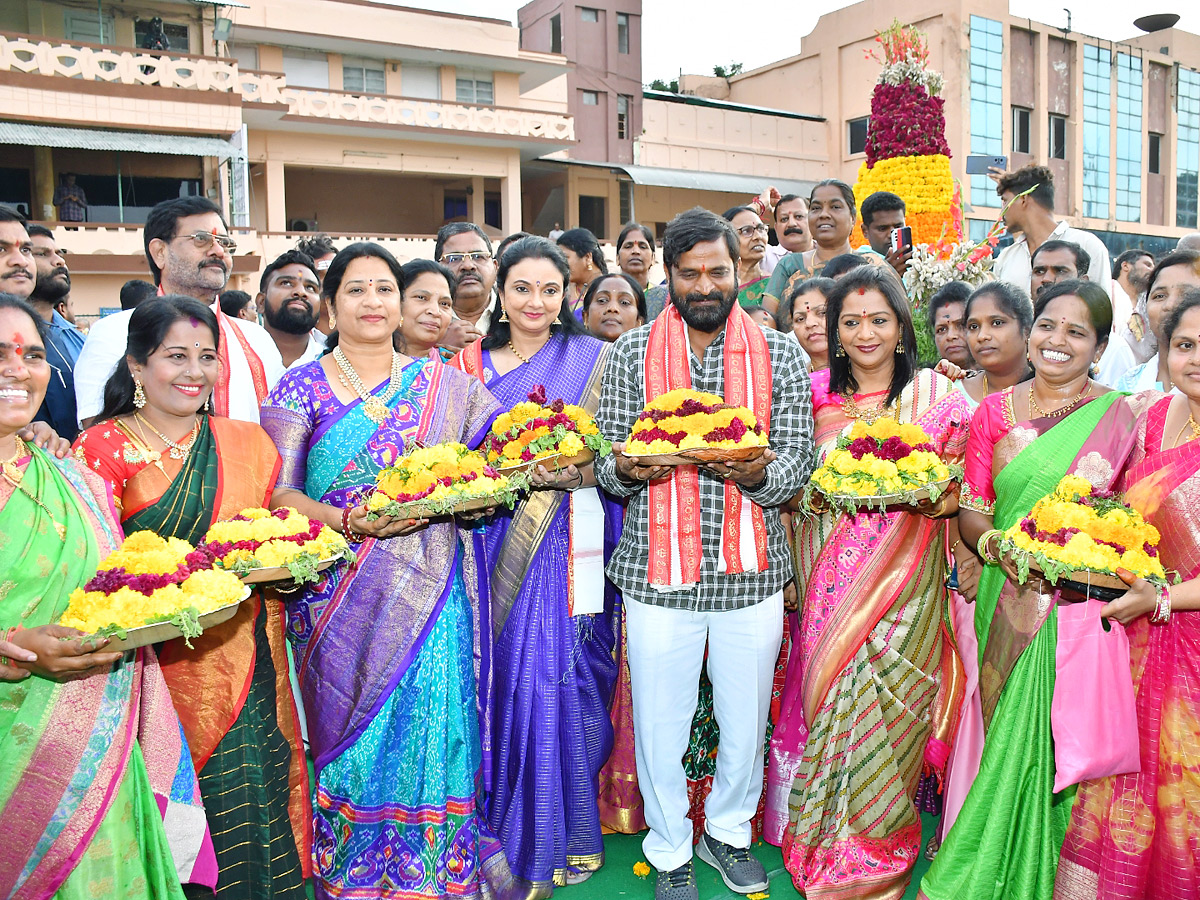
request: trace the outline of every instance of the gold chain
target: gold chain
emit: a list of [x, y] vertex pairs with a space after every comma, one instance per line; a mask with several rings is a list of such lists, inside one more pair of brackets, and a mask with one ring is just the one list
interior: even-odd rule
[[1091, 382], [1088, 378], [1079, 394], [1065, 405], [1051, 412], [1046, 411], [1037, 404], [1035, 397], [1033, 383], [1030, 384], [1028, 400], [1031, 412], [1047, 418], [1054, 418], [1062, 415], [1084, 399], [1091, 389]]
[[66, 529], [64, 525], [56, 520], [49, 508], [23, 484], [24, 473], [17, 466], [17, 461], [27, 455], [32, 455], [21, 438], [15, 437], [16, 452], [11, 458], [0, 463], [0, 474], [18, 490], [40, 508], [47, 516], [55, 528], [61, 540], [65, 540], [66, 534]]
[[517, 350], [511, 340], [508, 340], [507, 345], [510, 350], [522, 363], [527, 364], [531, 361], [526, 357]]
[[140, 412], [135, 412], [135, 418], [144, 425], [163, 442], [168, 449], [168, 454], [172, 459], [181, 460], [186, 458], [191, 451], [199, 434], [200, 424], [198, 418], [191, 430], [186, 444], [173, 441], [155, 428]]
[[393, 351], [388, 389], [382, 397], [377, 397], [369, 391], [340, 347], [336, 347], [332, 354], [339, 369], [343, 384], [356, 393], [363, 402], [363, 410], [367, 416], [377, 423], [382, 423], [387, 417], [390, 411], [388, 405], [400, 391], [403, 366], [403, 356]]
[[869, 426], [881, 418], [895, 418], [894, 413], [891, 409], [891, 405], [884, 402], [874, 407], [866, 408], [860, 407], [851, 395], [843, 395], [842, 411], [848, 418], [865, 420]]

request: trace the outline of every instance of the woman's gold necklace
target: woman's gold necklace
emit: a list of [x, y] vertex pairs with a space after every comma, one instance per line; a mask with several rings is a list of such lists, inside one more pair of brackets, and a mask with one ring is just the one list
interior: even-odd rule
[[338, 367], [342, 384], [357, 394], [362, 401], [364, 413], [373, 421], [380, 425], [388, 416], [390, 411], [388, 405], [400, 391], [403, 366], [403, 357], [394, 351], [392, 355], [391, 370], [388, 389], [380, 398], [369, 391], [340, 347], [336, 347], [332, 354]]
[[24, 473], [17, 467], [17, 462], [27, 455], [31, 455], [22, 439], [14, 436], [16, 451], [12, 457], [7, 460], [0, 462], [0, 474], [12, 484], [14, 488], [29, 499], [45, 513], [55, 528], [60, 540], [66, 540], [66, 529], [64, 525], [56, 520], [49, 508], [23, 484]]
[[876, 406], [867, 408], [860, 407], [851, 393], [843, 395], [842, 411], [848, 418], [864, 420], [869, 425], [881, 418], [894, 418], [894, 411], [891, 411], [891, 405], [885, 402], [881, 403]]
[[140, 412], [135, 412], [135, 418], [139, 423], [139, 431], [144, 424], [168, 449], [168, 454], [172, 459], [181, 460], [187, 458], [193, 447], [199, 433], [200, 424], [198, 419], [194, 424], [185, 443], [173, 441], [153, 426]]
[[1184, 429], [1190, 428], [1192, 435], [1190, 440], [1200, 439], [1200, 423], [1197, 423], [1193, 414], [1189, 412], [1189, 418], [1179, 430], [1173, 443], [1173, 446], [1177, 447], [1181, 445], [1180, 438], [1183, 435]]
[[1091, 382], [1089, 378], [1085, 383], [1083, 388], [1076, 397], [1063, 406], [1051, 412], [1042, 409], [1036, 402], [1033, 383], [1030, 384], [1028, 399], [1031, 413], [1037, 413], [1040, 417], [1051, 418], [1061, 416], [1084, 399], [1091, 389]]
[[[507, 343], [507, 347], [522, 363], [526, 364], [530, 363], [530, 359], [517, 350], [510, 338]], [[538, 350], [534, 350], [534, 355], [543, 348], [539, 346]]]

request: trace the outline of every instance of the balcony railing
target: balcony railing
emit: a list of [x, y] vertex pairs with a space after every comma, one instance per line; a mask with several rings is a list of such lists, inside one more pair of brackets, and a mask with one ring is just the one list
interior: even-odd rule
[[289, 87], [284, 75], [240, 69], [236, 61], [210, 57], [162, 54], [82, 44], [51, 43], [21, 36], [0, 34], [0, 70], [29, 74], [122, 84], [238, 94], [247, 103], [286, 105], [290, 116], [338, 121], [440, 129], [461, 132], [565, 142], [574, 142], [573, 117], [517, 108], [469, 106], [447, 102], [381, 95], [362, 95], [338, 91]]

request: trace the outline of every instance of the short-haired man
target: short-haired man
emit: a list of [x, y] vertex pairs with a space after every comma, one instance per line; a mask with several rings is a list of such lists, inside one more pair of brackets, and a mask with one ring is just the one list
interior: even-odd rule
[[1156, 349], [1156, 341], [1146, 315], [1144, 294], [1148, 287], [1150, 276], [1154, 268], [1154, 256], [1145, 250], [1136, 248], [1122, 252], [1113, 262], [1110, 292], [1114, 311], [1112, 336], [1099, 364], [1097, 381], [1113, 388], [1125, 373], [1154, 356]]
[[862, 234], [874, 251], [884, 257], [900, 276], [904, 274], [912, 254], [912, 248], [893, 251], [891, 247], [891, 232], [905, 226], [906, 204], [899, 195], [886, 191], [876, 191], [862, 201], [860, 210]]
[[36, 418], [47, 422], [62, 438], [73, 441], [78, 433], [74, 387], [74, 371], [85, 340], [83, 333], [55, 310], [56, 305], [70, 295], [71, 281], [65, 251], [59, 251], [52, 231], [42, 225], [31, 223], [26, 226], [32, 243], [36, 270], [36, 284], [29, 299], [37, 312], [47, 324], [48, 338], [46, 347], [48, 360], [53, 370], [45, 398]]
[[[298, 251], [310, 257], [314, 262], [319, 280], [322, 285], [325, 274], [336, 255], [338, 251], [332, 240], [327, 234], [319, 233], [310, 237], [299, 240], [296, 247]], [[319, 319], [315, 329], [314, 339], [319, 340], [333, 331], [329, 319], [329, 305], [322, 300], [319, 304]]]
[[121, 309], [127, 311], [135, 308], [142, 302], [156, 295], [157, 290], [154, 284], [140, 279], [130, 279], [124, 283], [120, 291], [119, 298]]
[[26, 229], [26, 220], [20, 213], [11, 207], [0, 205], [0, 292], [11, 294], [22, 299], [28, 299], [36, 286], [36, 271], [32, 241]]
[[[706, 644], [717, 719], [722, 723], [715, 780], [705, 804], [706, 828], [696, 853], [719, 871], [729, 889], [744, 894], [768, 889], [764, 868], [749, 852], [752, 818], [762, 789], [764, 735], [782, 629], [783, 589], [793, 569], [778, 508], [806, 481], [812, 467], [813, 433], [810, 385], [798, 344], [783, 334], [762, 331], [737, 304], [738, 237], [727, 221], [697, 207], [679, 215], [668, 225], [662, 246], [672, 304], [651, 323], [626, 333], [614, 344], [605, 371], [596, 422], [604, 436], [623, 441], [648, 400], [674, 389], [689, 388], [723, 396], [727, 403], [751, 406], [767, 430], [771, 447], [749, 460], [672, 468], [616, 453], [595, 461], [598, 483], [613, 496], [628, 497], [626, 526], [606, 571], [623, 593], [626, 609], [638, 779], [650, 832], [642, 844], [646, 858], [658, 869], [657, 900], [696, 900], [699, 891], [692, 867], [692, 834], [682, 757], [687, 745]], [[679, 540], [683, 532], [700, 536], [698, 541]]]
[[808, 226], [808, 203], [805, 197], [795, 194], [783, 194], [775, 205], [774, 214], [776, 231], [780, 247], [788, 253], [803, 252], [812, 249], [812, 236]]
[[453, 297], [455, 318], [443, 339], [443, 346], [450, 349], [459, 349], [479, 339], [488, 332], [497, 301], [493, 291], [497, 272], [497, 263], [493, 256], [490, 239], [477, 224], [466, 222], [445, 224], [437, 233], [434, 258], [451, 270], [457, 280]]
[[1052, 171], [1044, 166], [1030, 165], [998, 177], [996, 190], [1003, 205], [1008, 206], [1003, 218], [1009, 232], [1015, 235], [1015, 241], [1000, 253], [995, 262], [993, 270], [998, 279], [1007, 281], [1034, 295], [1031, 285], [1032, 253], [1044, 243], [1056, 239], [1076, 244], [1086, 252], [1090, 260], [1086, 275], [1089, 281], [1109, 291], [1110, 273], [1109, 254], [1104, 244], [1090, 232], [1074, 228], [1054, 217], [1055, 194]]
[[317, 359], [324, 353], [325, 343], [314, 337], [313, 330], [318, 320], [321, 303], [319, 277], [313, 260], [298, 250], [289, 250], [279, 256], [268, 265], [261, 276], [256, 302], [263, 315], [266, 329], [278, 348], [285, 366], [290, 369]]
[[[233, 265], [232, 254], [236, 248], [219, 208], [205, 197], [190, 196], [161, 202], [150, 211], [143, 232], [146, 259], [160, 294], [177, 294], [192, 297], [213, 307], [220, 329], [218, 352], [221, 364], [211, 400], [215, 414], [257, 423], [261, 404], [284, 371], [280, 355], [269, 335], [255, 323], [229, 317], [221, 312], [218, 296], [225, 285]], [[77, 365], [76, 394], [78, 413], [85, 425], [101, 411], [104, 386], [120, 358], [125, 354], [131, 310], [104, 317], [92, 326]]]
[[1073, 242], [1055, 239], [1044, 242], [1034, 251], [1031, 260], [1031, 279], [1030, 283], [1031, 295], [1034, 299], [1047, 287], [1061, 281], [1080, 279], [1089, 280], [1088, 273], [1091, 261], [1088, 253], [1079, 245]]

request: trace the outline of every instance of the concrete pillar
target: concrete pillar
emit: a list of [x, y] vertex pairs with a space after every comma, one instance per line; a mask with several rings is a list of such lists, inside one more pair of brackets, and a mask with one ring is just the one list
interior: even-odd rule
[[522, 229], [522, 199], [520, 165], [519, 153], [513, 153], [508, 161], [507, 174], [500, 179], [501, 187], [501, 229], [506, 235], [514, 233]]
[[33, 180], [33, 194], [30, 215], [31, 219], [53, 220], [57, 219], [57, 212], [52, 202], [57, 179], [54, 167], [52, 147], [36, 146], [32, 149], [34, 153]]
[[282, 161], [268, 159], [265, 163], [265, 173], [267, 200], [266, 230], [270, 232], [282, 232], [287, 230], [284, 165]]
[[476, 175], [471, 177], [471, 190], [468, 197], [468, 217], [470, 221], [482, 226], [485, 220], [485, 179], [481, 176]]

